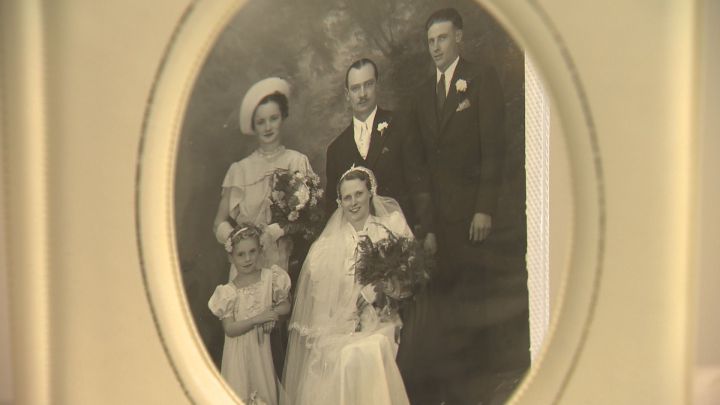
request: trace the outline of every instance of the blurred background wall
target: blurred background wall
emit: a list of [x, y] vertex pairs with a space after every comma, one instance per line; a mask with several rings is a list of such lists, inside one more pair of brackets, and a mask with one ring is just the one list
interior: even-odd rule
[[[178, 250], [187, 297], [197, 328], [213, 359], [218, 365], [222, 354], [223, 334], [220, 323], [207, 309], [207, 302], [217, 284], [227, 283], [228, 269], [225, 253], [212, 234], [212, 224], [219, 200], [222, 180], [230, 164], [250, 154], [256, 148], [253, 139], [240, 134], [237, 122], [237, 110], [245, 91], [256, 81], [271, 75], [287, 78], [293, 87], [290, 103], [290, 116], [284, 128], [284, 144], [308, 156], [315, 171], [324, 178], [326, 146], [350, 123], [351, 115], [344, 96], [344, 75], [348, 65], [359, 57], [370, 57], [378, 64], [380, 75], [378, 102], [384, 109], [401, 109], [416, 87], [432, 73], [434, 68], [428, 54], [424, 22], [435, 9], [451, 6], [458, 9], [465, 19], [463, 54], [469, 60], [495, 65], [502, 81], [507, 112], [504, 177], [499, 211], [493, 221], [494, 228], [492, 240], [495, 264], [524, 272], [526, 241], [524, 152], [524, 59], [522, 51], [488, 13], [471, 0], [343, 0], [332, 2], [321, 0], [250, 0], [229, 24], [210, 52], [195, 83], [182, 126], [176, 168], [175, 208]], [[527, 340], [527, 330], [517, 330], [512, 339]], [[520, 282], [516, 294], [527, 294], [524, 283]], [[508, 342], [510, 348], [518, 344]]]

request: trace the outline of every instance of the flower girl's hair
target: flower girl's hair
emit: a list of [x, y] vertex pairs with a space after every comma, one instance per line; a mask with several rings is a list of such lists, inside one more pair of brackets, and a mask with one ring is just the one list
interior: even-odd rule
[[237, 225], [230, 234], [227, 239], [225, 243], [225, 249], [227, 253], [232, 253], [234, 247], [239, 241], [247, 239], [254, 239], [259, 247], [261, 246], [260, 240], [260, 236], [262, 232], [257, 226], [253, 224], [248, 222], [244, 222]]

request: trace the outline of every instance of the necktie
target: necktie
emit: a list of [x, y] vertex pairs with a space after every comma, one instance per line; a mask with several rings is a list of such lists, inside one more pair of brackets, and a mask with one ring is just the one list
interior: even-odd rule
[[446, 98], [445, 78], [444, 73], [441, 75], [436, 87], [437, 103], [437, 110], [438, 116], [442, 116], [444, 104], [445, 104]]
[[360, 134], [359, 151], [363, 159], [366, 159], [368, 153], [369, 147], [369, 138], [365, 123], [360, 125]]

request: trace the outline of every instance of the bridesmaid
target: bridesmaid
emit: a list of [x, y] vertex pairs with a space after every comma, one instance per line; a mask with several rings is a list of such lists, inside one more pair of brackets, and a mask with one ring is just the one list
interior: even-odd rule
[[[214, 223], [213, 229], [218, 242], [224, 245], [235, 224], [246, 222], [251, 222], [261, 227], [266, 227], [262, 242], [265, 256], [260, 266], [269, 268], [276, 265], [288, 272], [289, 259], [292, 248], [292, 241], [289, 236], [284, 236], [278, 224], [269, 224], [271, 217], [269, 197], [271, 192], [272, 172], [278, 169], [286, 169], [309, 175], [314, 173], [305, 154], [283, 147], [282, 140], [284, 123], [289, 114], [288, 100], [290, 87], [285, 80], [275, 77], [261, 80], [249, 88], [242, 101], [239, 116], [240, 131], [245, 135], [255, 137], [258, 147], [248, 156], [230, 166], [223, 181], [221, 197]], [[276, 360], [276, 365], [281, 371], [287, 333], [280, 321], [273, 336], [273, 356]], [[238, 271], [231, 265], [229, 279], [233, 281]]]
[[[249, 221], [263, 228], [270, 223], [271, 217], [269, 198], [271, 191], [271, 173], [277, 169], [287, 169], [291, 171], [299, 171], [306, 175], [313, 173], [307, 156], [299, 152], [285, 148], [282, 144], [282, 133], [283, 125], [289, 114], [288, 103], [289, 85], [285, 80], [278, 78], [268, 78], [255, 83], [248, 91], [242, 101], [239, 117], [240, 128], [243, 134], [255, 137], [258, 147], [248, 156], [230, 166], [223, 182], [220, 202], [214, 222], [214, 232], [219, 243], [224, 244], [235, 223]], [[282, 236], [282, 232], [276, 224], [267, 228], [265, 244], [270, 240], [270, 246], [265, 246], [265, 266], [278, 265], [288, 272], [288, 258], [292, 247], [290, 238]], [[231, 266], [229, 279], [233, 279], [236, 270]]]

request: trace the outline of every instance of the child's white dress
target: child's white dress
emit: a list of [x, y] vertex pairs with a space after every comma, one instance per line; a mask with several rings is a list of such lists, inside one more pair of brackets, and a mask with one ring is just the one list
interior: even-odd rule
[[[251, 394], [270, 405], [278, 404], [277, 382], [272, 359], [269, 334], [261, 333], [257, 327], [244, 334], [236, 337], [225, 337], [221, 370], [222, 375], [235, 392], [245, 403], [250, 403]], [[220, 319], [230, 318], [236, 320], [243, 320], [255, 316], [271, 306], [273, 302], [278, 303], [286, 299], [290, 289], [290, 279], [287, 273], [276, 265], [262, 270], [259, 282], [238, 289], [232, 282], [217, 287], [208, 304], [210, 310]]]

